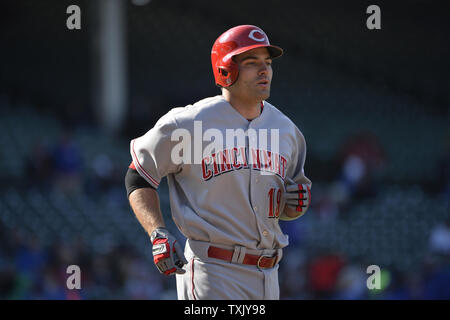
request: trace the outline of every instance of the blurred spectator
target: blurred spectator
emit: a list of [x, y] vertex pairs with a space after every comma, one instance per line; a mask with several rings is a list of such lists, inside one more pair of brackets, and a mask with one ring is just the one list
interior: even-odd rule
[[425, 260], [423, 274], [424, 287], [423, 288], [423, 299], [450, 299], [450, 256], [435, 256], [431, 255]]
[[50, 151], [48, 147], [40, 140], [35, 143], [30, 157], [26, 159], [26, 168], [27, 176], [29, 179], [29, 183], [34, 187], [49, 188], [52, 181], [53, 175], [53, 165], [52, 156]]
[[348, 137], [339, 151], [339, 156], [342, 166], [341, 175], [339, 181], [346, 190], [350, 196], [354, 196], [358, 198], [368, 196], [372, 196], [376, 194], [376, 186], [373, 180], [373, 174], [377, 171], [382, 169], [386, 162], [386, 157], [384, 149], [376, 136], [369, 132], [364, 132]]
[[282, 267], [282, 271], [279, 275], [280, 279], [280, 299], [306, 299], [310, 298], [307, 286], [307, 258], [305, 253], [298, 247], [291, 247], [291, 250], [286, 250], [284, 254], [286, 255], [281, 261]]
[[423, 299], [423, 293], [424, 281], [423, 276], [420, 270], [416, 271], [412, 271], [404, 272], [403, 274], [399, 271], [399, 275], [404, 277], [408, 291], [408, 295], [407, 298], [410, 299]]
[[367, 275], [363, 267], [355, 263], [351, 263], [351, 264], [344, 266], [339, 273], [337, 278], [336, 285], [336, 293], [334, 297], [336, 299], [354, 300], [361, 299], [366, 299], [367, 290], [368, 290], [366, 285]]
[[81, 176], [82, 160], [80, 151], [78, 146], [72, 138], [70, 131], [67, 130], [61, 137], [60, 142], [55, 147], [53, 151], [53, 156], [56, 174], [56, 186], [67, 192], [77, 192], [81, 191]]
[[47, 257], [46, 253], [42, 248], [37, 238], [27, 238], [18, 233], [14, 242], [15, 248], [15, 254], [13, 259], [15, 274], [11, 275], [13, 279], [13, 285], [10, 292], [6, 295], [9, 299], [30, 299], [29, 295], [34, 285], [41, 275], [44, 268], [45, 268], [47, 261]]
[[319, 211], [322, 218], [333, 219], [338, 218], [338, 214], [348, 209], [347, 207], [350, 200], [351, 195], [349, 190], [345, 184], [340, 181], [335, 181], [329, 185], [326, 191], [326, 195], [321, 198], [319, 204], [320, 211]]
[[432, 252], [445, 255], [450, 256], [450, 217], [446, 221], [434, 227], [431, 232], [429, 245]]
[[450, 300], [450, 268], [447, 264], [447, 266], [443, 266], [439, 268], [427, 278], [425, 282], [424, 299], [443, 299]]
[[86, 194], [97, 194], [106, 192], [113, 186], [117, 185], [116, 181], [114, 180], [115, 176], [114, 172], [115, 168], [114, 164], [110, 156], [106, 153], [100, 153], [95, 156], [90, 165], [92, 174], [88, 175], [85, 179], [84, 187]]
[[39, 290], [36, 294], [36, 299], [53, 300], [63, 300], [67, 299], [66, 292], [66, 285], [64, 277], [62, 277], [58, 269], [59, 266], [55, 265], [50, 265], [45, 268], [40, 282], [39, 283]]
[[351, 154], [345, 159], [342, 170], [342, 175], [343, 181], [348, 187], [352, 193], [356, 191], [360, 185], [362, 181], [366, 176], [368, 174], [367, 169], [368, 171], [366, 164], [360, 156]]
[[384, 148], [378, 139], [373, 133], [369, 132], [362, 132], [348, 137], [341, 149], [340, 153], [343, 160], [344, 160], [351, 156], [358, 156], [365, 165], [369, 171], [379, 169], [385, 165], [386, 161], [386, 156]]
[[113, 168], [113, 163], [109, 155], [104, 153], [99, 153], [101, 154], [96, 155], [93, 161], [92, 166], [94, 172], [98, 178], [99, 179], [103, 181], [107, 181], [112, 176]]
[[124, 295], [130, 299], [160, 299], [161, 295], [164, 290], [161, 276], [159, 274], [151, 272], [150, 266], [146, 263], [140, 259], [132, 259], [127, 267], [127, 275], [126, 280], [124, 284]]
[[16, 266], [18, 272], [32, 281], [41, 273], [47, 261], [47, 253], [43, 250], [37, 237], [32, 237], [31, 239], [26, 239], [21, 243], [16, 252], [15, 262]]
[[409, 299], [412, 295], [411, 289], [408, 285], [413, 285], [413, 278], [409, 279], [412, 281], [409, 284], [406, 275], [392, 268], [383, 268], [382, 271], [381, 289], [371, 292], [371, 297], [376, 299], [397, 300], [404, 300]]
[[336, 295], [338, 275], [346, 264], [345, 258], [339, 254], [332, 251], [328, 251], [313, 258], [309, 266], [308, 275], [309, 273], [309, 284], [313, 299], [330, 299]]

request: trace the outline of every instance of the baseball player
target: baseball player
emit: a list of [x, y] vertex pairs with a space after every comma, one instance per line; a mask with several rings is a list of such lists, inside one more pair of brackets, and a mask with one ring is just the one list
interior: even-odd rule
[[[130, 146], [132, 162], [125, 178], [129, 202], [137, 218], [150, 237], [155, 264], [159, 271], [167, 275], [176, 275], [178, 299], [279, 299], [278, 264], [282, 257], [282, 249], [288, 245], [288, 238], [279, 227], [279, 220], [294, 220], [303, 215], [309, 207], [311, 182], [304, 174], [306, 146], [304, 137], [294, 123], [266, 100], [270, 94], [272, 75], [272, 60], [281, 56], [284, 50], [270, 44], [267, 35], [258, 27], [251, 25], [241, 25], [226, 31], [214, 43], [210, 54], [216, 84], [221, 88], [222, 94], [204, 99], [191, 105], [170, 110], [146, 134], [131, 141]], [[161, 180], [165, 175], [168, 181], [172, 218], [180, 231], [187, 239], [184, 250], [166, 228], [161, 212], [157, 190]]]

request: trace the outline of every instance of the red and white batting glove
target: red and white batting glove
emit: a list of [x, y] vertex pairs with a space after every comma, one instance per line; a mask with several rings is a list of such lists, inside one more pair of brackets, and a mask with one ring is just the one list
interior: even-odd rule
[[169, 233], [167, 229], [163, 228], [156, 228], [152, 233], [150, 237], [153, 246], [152, 250], [154, 261], [156, 266], [160, 272], [166, 275], [181, 274], [185, 273], [185, 269], [182, 269], [183, 265], [188, 263], [184, 256], [183, 252], [180, 245], [174, 237]]
[[310, 185], [306, 184], [288, 184], [286, 187], [286, 191], [283, 195], [286, 202], [285, 202], [287, 206], [295, 210], [303, 215], [308, 209], [311, 202], [311, 189]]

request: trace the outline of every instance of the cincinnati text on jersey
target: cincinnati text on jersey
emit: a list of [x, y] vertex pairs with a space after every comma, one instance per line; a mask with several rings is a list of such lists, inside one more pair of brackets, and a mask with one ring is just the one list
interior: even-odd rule
[[247, 147], [236, 147], [228, 149], [222, 150], [205, 157], [202, 160], [202, 170], [203, 178], [205, 181], [222, 174], [233, 171], [243, 169], [247, 169], [258, 170], [273, 173], [284, 179], [286, 175], [287, 161], [285, 157], [277, 153], [262, 149], [250, 148], [250, 153]]

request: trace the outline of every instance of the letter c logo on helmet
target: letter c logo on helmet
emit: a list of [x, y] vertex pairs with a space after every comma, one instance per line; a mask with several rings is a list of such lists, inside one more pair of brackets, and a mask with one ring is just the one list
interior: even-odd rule
[[211, 59], [216, 85], [223, 87], [229, 87], [237, 80], [239, 73], [238, 65], [233, 61], [233, 57], [241, 53], [257, 48], [263, 47], [267, 48], [272, 59], [279, 57], [283, 54], [283, 50], [277, 46], [271, 45], [267, 36], [262, 29], [253, 25], [241, 25], [229, 29], [217, 38], [211, 50]]
[[[259, 42], [264, 41], [265, 41], [265, 37], [264, 32], [263, 34], [260, 30], [256, 29], [254, 30], [253, 30], [249, 33], [248, 37], [254, 40]], [[255, 33], [260, 33], [262, 36], [262, 38], [256, 38], [254, 34]]]

